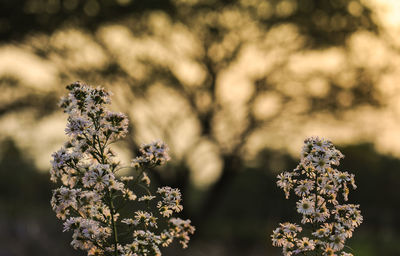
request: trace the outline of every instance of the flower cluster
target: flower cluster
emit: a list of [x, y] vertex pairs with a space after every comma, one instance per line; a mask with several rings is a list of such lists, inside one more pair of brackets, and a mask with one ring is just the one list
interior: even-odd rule
[[[273, 246], [282, 247], [284, 256], [297, 255], [297, 254], [306, 255], [309, 253], [333, 256], [337, 255], [348, 256], [353, 254], [343, 251], [346, 239], [351, 237], [354, 229], [362, 223], [363, 218], [359, 209], [359, 205], [349, 204], [342, 204], [338, 201], [348, 201], [349, 186], [356, 190], [354, 175], [347, 172], [341, 172], [333, 167], [338, 165], [343, 156], [340, 151], [335, 148], [331, 142], [317, 137], [312, 137], [305, 140], [300, 163], [292, 172], [284, 172], [278, 175], [277, 185], [284, 190], [287, 199], [292, 189], [299, 198], [296, 204], [297, 210], [302, 216], [301, 222], [304, 228], [296, 224], [288, 223], [284, 223], [274, 230], [271, 236]], [[303, 236], [299, 238], [302, 233], [303, 231]]]
[[[168, 149], [164, 143], [158, 142], [142, 146], [138, 157], [133, 160], [135, 175], [131, 176], [117, 176], [117, 172], [124, 167], [116, 159], [116, 154], [109, 148], [109, 144], [126, 135], [128, 124], [127, 118], [124, 114], [112, 112], [106, 109], [105, 105], [110, 103], [110, 94], [102, 88], [93, 88], [81, 83], [77, 82], [67, 86], [69, 94], [61, 100], [60, 105], [68, 115], [68, 123], [65, 131], [69, 138], [62, 148], [52, 155], [51, 181], [60, 182], [61, 186], [53, 191], [51, 205], [58, 218], [64, 221], [64, 231], [73, 231], [71, 245], [76, 249], [86, 250], [88, 255], [140, 256], [161, 255], [160, 247], [166, 247], [176, 238], [185, 249], [189, 241], [189, 235], [194, 233], [194, 227], [190, 225], [190, 220], [182, 220], [178, 218], [171, 218], [173, 214], [182, 211], [180, 190], [167, 187], [159, 188], [153, 197], [150, 188], [150, 180], [146, 172], [152, 167], [159, 166], [169, 160]], [[130, 216], [121, 216], [121, 209], [129, 203], [136, 201], [136, 209], [142, 206], [147, 210], [137, 210]], [[152, 212], [150, 201], [159, 199]], [[167, 228], [161, 229], [158, 225], [160, 221], [166, 222], [161, 226]]]
[[146, 168], [164, 164], [166, 162], [170, 160], [170, 158], [167, 152], [168, 151], [168, 147], [162, 142], [158, 141], [150, 144], [143, 144], [139, 150], [139, 154], [136, 158], [132, 160], [132, 166], [138, 169], [139, 168]]

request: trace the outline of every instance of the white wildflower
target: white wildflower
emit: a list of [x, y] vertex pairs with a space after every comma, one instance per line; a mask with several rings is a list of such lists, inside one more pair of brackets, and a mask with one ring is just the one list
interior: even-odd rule
[[[116, 158], [116, 154], [109, 148], [110, 144], [126, 135], [128, 128], [128, 120], [125, 114], [108, 111], [104, 106], [111, 103], [110, 93], [101, 88], [93, 88], [79, 82], [66, 86], [70, 93], [60, 101], [60, 105], [69, 116], [66, 131], [69, 139], [60, 150], [52, 154], [51, 181], [60, 182], [63, 186], [54, 190], [50, 203], [58, 218], [64, 221], [63, 231], [73, 232], [71, 245], [76, 249], [86, 250], [88, 256], [95, 255], [105, 255], [138, 256], [161, 255], [160, 246], [167, 246], [176, 238], [184, 248], [188, 246], [189, 236], [194, 233], [194, 228], [189, 221], [171, 217], [173, 213], [181, 211], [183, 207], [180, 205], [181, 197], [179, 190], [166, 187], [159, 189], [156, 195], [151, 195], [150, 184], [150, 179], [146, 172], [151, 168], [163, 164], [169, 160], [168, 148], [163, 142], [156, 142], [142, 146], [138, 156], [133, 162], [138, 173], [134, 176], [124, 176], [120, 178], [114, 174], [118, 170], [124, 168]], [[139, 195], [138, 201], [146, 202], [147, 211], [138, 210], [133, 213], [133, 217], [125, 216], [125, 211], [120, 210], [128, 203], [132, 203], [137, 199], [136, 190], [143, 192], [143, 188], [146, 193]], [[161, 198], [156, 208], [151, 209], [150, 201], [157, 196]], [[159, 219], [149, 210], [158, 211], [163, 211], [163, 218]], [[163, 230], [158, 230], [159, 221], [164, 221]], [[122, 236], [123, 232], [131, 236]], [[141, 203], [134, 207], [142, 207]]]

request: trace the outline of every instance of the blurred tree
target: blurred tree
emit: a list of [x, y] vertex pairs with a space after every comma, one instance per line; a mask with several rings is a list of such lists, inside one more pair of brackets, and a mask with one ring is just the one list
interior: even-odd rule
[[[369, 8], [360, 2], [334, 1], [173, 1], [173, 12], [147, 12], [129, 19], [124, 24], [128, 30], [118, 31], [118, 27], [104, 27], [96, 38], [100, 44], [116, 56], [115, 64], [109, 66], [114, 74], [117, 69], [126, 77], [131, 77], [133, 95], [144, 94], [144, 97], [153, 97], [152, 86], [159, 84], [172, 88], [164, 92], [184, 101], [178, 111], [172, 114], [167, 122], [152, 111], [153, 121], [163, 128], [162, 137], [173, 137], [180, 125], [188, 120], [194, 120], [189, 129], [195, 130], [191, 139], [186, 139], [186, 151], [181, 155], [182, 163], [188, 168], [179, 168], [184, 172], [179, 175], [185, 179], [190, 177], [189, 171], [193, 166], [193, 158], [204, 158], [198, 155], [197, 149], [204, 143], [209, 143], [209, 150], [214, 150], [221, 164], [221, 172], [208, 190], [203, 207], [195, 213], [199, 220], [205, 220], [219, 202], [234, 176], [243, 169], [251, 140], [255, 134], [263, 130], [274, 121], [291, 117], [287, 114], [296, 111], [296, 117], [329, 111], [340, 116], [343, 110], [365, 104], [379, 106], [380, 102], [371, 77], [361, 68], [353, 67], [344, 60], [342, 64], [351, 69], [352, 81], [341, 81], [340, 75], [335, 75], [338, 70], [318, 61], [328, 62], [344, 56], [340, 48], [346, 49], [347, 40], [358, 30], [367, 30], [377, 34], [377, 25], [373, 22]], [[315, 59], [309, 70], [302, 69], [301, 65], [311, 65], [295, 59], [302, 54]], [[112, 37], [124, 37], [127, 42], [112, 47]], [[187, 181], [177, 179], [179, 187], [184, 187]], [[171, 107], [161, 100], [157, 107]], [[135, 139], [131, 139], [132, 150], [136, 148]], [[143, 51], [129, 48], [132, 44]], [[329, 56], [320, 58], [324, 53]], [[122, 54], [128, 57], [124, 60]]]
[[[177, 159], [174, 166], [162, 173], [155, 174], [162, 183], [168, 183], [185, 189], [193, 180], [207, 189], [202, 205], [192, 212], [197, 222], [204, 221], [221, 201], [222, 196], [234, 178], [261, 149], [271, 146], [283, 137], [275, 134], [293, 133], [294, 129], [286, 127], [289, 120], [296, 126], [325, 114], [341, 119], [346, 111], [365, 106], [381, 107], [383, 95], [375, 86], [378, 78], [364, 63], [354, 61], [352, 45], [355, 35], [364, 38], [379, 33], [379, 27], [374, 20], [372, 10], [362, 1], [275, 0], [271, 1], [257, 0], [210, 0], [206, 1], [188, 0], [153, 1], [107, 0], [48, 0], [38, 1], [28, 0], [10, 1], [2, 0], [0, 4], [0, 34], [3, 42], [21, 42], [21, 47], [48, 64], [47, 69], [51, 71], [57, 84], [66, 84], [78, 78], [91, 83], [112, 85], [118, 108], [123, 112], [128, 112], [133, 121], [131, 127], [133, 136], [126, 141], [132, 153], [142, 141], [156, 136], [167, 139]], [[60, 94], [58, 87], [49, 90], [26, 90], [0, 106], [0, 115], [37, 106], [46, 111], [36, 115], [41, 118], [52, 112], [54, 103]], [[15, 77], [7, 75], [7, 80], [2, 80], [3, 88], [29, 88], [33, 82], [22, 79], [18, 73]], [[285, 144], [290, 143], [291, 136], [286, 136]], [[30, 58], [40, 64], [38, 59]]]

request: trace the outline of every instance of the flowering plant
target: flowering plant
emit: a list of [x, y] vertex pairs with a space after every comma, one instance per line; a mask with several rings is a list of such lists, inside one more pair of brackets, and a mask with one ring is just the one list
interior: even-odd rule
[[[69, 139], [62, 148], [53, 154], [51, 177], [52, 182], [61, 182], [61, 186], [53, 191], [51, 205], [58, 218], [64, 221], [64, 231], [73, 231], [71, 245], [76, 249], [86, 250], [88, 255], [150, 256], [161, 255], [160, 246], [165, 247], [177, 238], [184, 249], [190, 240], [189, 235], [194, 233], [195, 228], [190, 224], [190, 220], [184, 220], [172, 217], [174, 213], [182, 211], [180, 190], [169, 187], [158, 188], [154, 196], [150, 190], [150, 180], [147, 173], [151, 168], [161, 165], [170, 159], [167, 146], [161, 142], [155, 142], [141, 147], [138, 156], [133, 160], [131, 165], [135, 171], [135, 176], [116, 176], [117, 172], [124, 168], [116, 158], [116, 154], [112, 151], [109, 145], [127, 134], [128, 122], [127, 117], [121, 113], [112, 112], [106, 109], [105, 105], [110, 103], [110, 94], [102, 88], [92, 88], [79, 82], [66, 86], [70, 93], [60, 101], [60, 105], [69, 116], [66, 131]], [[143, 209], [122, 214], [122, 210], [125, 205], [136, 201], [135, 209]], [[160, 220], [165, 222], [159, 227]], [[155, 211], [151, 208], [153, 202]], [[136, 192], [140, 188], [142, 192]]]
[[[349, 184], [356, 190], [354, 175], [347, 172], [341, 172], [332, 166], [338, 166], [340, 160], [343, 156], [340, 151], [336, 149], [330, 141], [312, 137], [305, 140], [300, 163], [292, 172], [284, 172], [278, 175], [277, 185], [284, 190], [287, 199], [292, 189], [299, 200], [296, 204], [297, 210], [302, 216], [301, 222], [303, 226], [286, 222], [282, 224], [274, 230], [271, 236], [273, 246], [283, 247], [283, 255], [287, 256], [300, 254], [303, 255], [328, 255], [332, 256], [336, 255], [349, 256], [353, 254], [343, 251], [346, 239], [351, 237], [354, 229], [362, 223], [363, 218], [359, 209], [359, 205], [339, 203], [340, 198], [347, 202], [349, 191]], [[299, 234], [304, 235], [299, 238]]]

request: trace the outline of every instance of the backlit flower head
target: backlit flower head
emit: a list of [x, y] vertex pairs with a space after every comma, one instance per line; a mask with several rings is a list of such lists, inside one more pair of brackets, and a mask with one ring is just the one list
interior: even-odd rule
[[[277, 186], [283, 189], [287, 199], [293, 188], [294, 194], [299, 198], [296, 204], [297, 212], [302, 215], [301, 222], [305, 228], [302, 228], [296, 224], [286, 223], [282, 224], [272, 232], [272, 242], [273, 246], [282, 247], [282, 251], [284, 255], [295, 255], [299, 254], [304, 255], [316, 255], [353, 255], [342, 251], [345, 247], [345, 243], [346, 239], [351, 237], [354, 229], [362, 223], [363, 219], [358, 205], [342, 203], [348, 201], [349, 187], [356, 188], [354, 179], [354, 175], [347, 172], [342, 172], [336, 169], [343, 157], [340, 151], [336, 149], [330, 141], [316, 137], [306, 138], [302, 151], [300, 162], [296, 168], [290, 172], [286, 171], [278, 175]], [[308, 237], [304, 234], [310, 234], [312, 236]], [[302, 230], [306, 231], [303, 235]]]
[[136, 168], [147, 167], [153, 167], [159, 165], [161, 165], [170, 160], [170, 157], [168, 153], [168, 146], [164, 143], [160, 141], [155, 141], [155, 142], [148, 144], [144, 144], [140, 147], [138, 156], [134, 159], [132, 161], [132, 166]]

